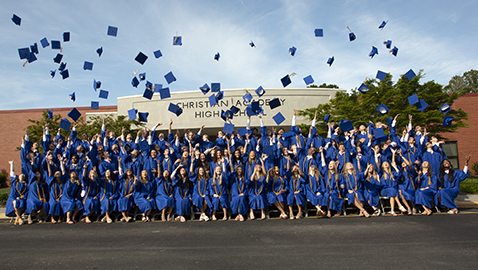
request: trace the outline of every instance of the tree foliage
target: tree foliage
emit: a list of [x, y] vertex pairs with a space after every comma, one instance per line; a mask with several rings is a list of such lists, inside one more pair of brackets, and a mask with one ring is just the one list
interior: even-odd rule
[[338, 86], [334, 84], [328, 84], [324, 83], [318, 86], [314, 84], [312, 84], [306, 87], [309, 88], [332, 88], [339, 89], [339, 86]]
[[446, 91], [450, 93], [477, 93], [478, 91], [478, 71], [473, 69], [470, 69], [472, 70], [466, 72], [461, 76], [456, 75], [451, 78], [448, 85], [445, 88]]
[[[108, 131], [114, 131], [116, 136], [120, 135], [124, 127], [125, 129], [125, 134], [130, 133], [135, 133], [140, 129], [144, 127], [146, 124], [137, 120], [129, 120], [127, 116], [123, 115], [115, 116], [112, 114], [101, 116], [92, 116], [86, 122], [83, 116], [76, 121], [76, 129], [79, 135], [86, 133], [90, 139], [94, 134], [100, 134], [103, 121], [105, 118], [105, 126]], [[42, 138], [44, 127], [48, 122], [50, 133], [52, 137], [56, 135], [60, 125], [61, 115], [55, 114], [52, 119], [48, 119], [48, 114], [45, 109], [42, 113], [42, 118], [39, 120], [35, 120], [29, 119], [30, 125], [26, 127], [29, 132], [29, 139], [33, 142], [40, 142]], [[63, 136], [68, 137], [71, 132], [62, 129], [60, 131]]]
[[[335, 97], [325, 104], [320, 104], [316, 107], [299, 111], [298, 115], [304, 116], [311, 120], [317, 110], [317, 127], [318, 131], [321, 135], [325, 135], [327, 131], [327, 126], [325, 122], [321, 121], [325, 115], [331, 115], [330, 121], [338, 123], [343, 119], [351, 121], [356, 128], [362, 125], [367, 125], [370, 121], [375, 122], [379, 121], [387, 123], [387, 118], [393, 118], [396, 114], [401, 114], [397, 120], [397, 128], [405, 127], [409, 122], [408, 115], [413, 115], [413, 126], [419, 125], [424, 127], [432, 134], [437, 135], [444, 132], [452, 132], [467, 125], [462, 120], [467, 118], [467, 113], [460, 109], [456, 110], [453, 109], [446, 114], [452, 116], [456, 119], [450, 127], [441, 126], [444, 114], [438, 109], [445, 103], [452, 105], [455, 99], [464, 93], [453, 93], [449, 94], [440, 84], [431, 81], [420, 84], [419, 80], [423, 77], [422, 70], [418, 75], [409, 81], [403, 74], [395, 84], [393, 84], [391, 75], [387, 74], [385, 80], [381, 81], [374, 79], [369, 79], [364, 83], [371, 88], [364, 95], [354, 88], [351, 92], [337, 92]], [[413, 105], [409, 105], [408, 97], [416, 94], [428, 104], [428, 107], [422, 112]], [[389, 112], [383, 116], [376, 110], [382, 103], [389, 108]], [[303, 124], [300, 128], [308, 130], [309, 126]], [[402, 133], [398, 129], [397, 133]]]

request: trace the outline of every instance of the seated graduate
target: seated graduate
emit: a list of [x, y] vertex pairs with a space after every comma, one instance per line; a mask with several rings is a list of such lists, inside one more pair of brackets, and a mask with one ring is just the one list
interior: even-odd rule
[[[216, 215], [216, 211], [222, 208], [223, 212], [223, 221], [227, 220], [227, 210], [229, 207], [229, 202], [228, 197], [227, 190], [229, 179], [228, 175], [226, 171], [226, 167], [225, 163], [222, 163], [221, 166], [217, 165], [214, 170], [214, 173], [210, 179], [209, 178], [208, 186], [211, 202], [212, 215], [211, 219], [214, 221], [217, 220]], [[220, 152], [219, 150], [215, 153]]]
[[148, 171], [142, 170], [140, 174], [139, 181], [136, 178], [133, 182], [134, 186], [134, 191], [133, 195], [134, 199], [134, 203], [138, 206], [139, 210], [143, 213], [142, 222], [150, 222], [149, 214], [152, 210], [156, 208], [155, 203], [154, 192], [155, 192], [154, 188], [155, 184], [153, 181], [150, 181]]
[[391, 209], [390, 213], [393, 217], [398, 215], [394, 212], [395, 206], [395, 202], [398, 202], [399, 208], [402, 212], [408, 211], [403, 207], [398, 199], [398, 180], [400, 176], [400, 172], [393, 159], [392, 167], [388, 161], [384, 161], [382, 164], [382, 175], [380, 180], [383, 184], [382, 190], [380, 192], [381, 196], [388, 197], [390, 201]]
[[408, 215], [412, 215], [417, 213], [417, 210], [415, 206], [415, 195], [416, 185], [415, 181], [416, 177], [415, 165], [414, 163], [410, 163], [409, 159], [404, 158], [400, 149], [398, 149], [397, 152], [400, 156], [402, 160], [400, 178], [398, 182], [399, 194], [399, 199], [400, 197], [405, 208], [406, 207]]
[[120, 196], [120, 184], [115, 178], [113, 171], [106, 169], [105, 173], [103, 178], [98, 178], [100, 190], [100, 192], [98, 196], [101, 213], [104, 216], [102, 220], [103, 222], [112, 223], [112, 220], [110, 216], [113, 212], [118, 212], [118, 199]]
[[444, 159], [440, 165], [440, 169], [438, 183], [438, 189], [435, 198], [435, 204], [438, 206], [445, 206], [448, 210], [448, 214], [458, 214], [458, 207], [454, 201], [458, 195], [460, 188], [460, 183], [464, 180], [469, 176], [468, 165], [470, 157], [471, 156], [467, 156], [465, 161], [465, 165], [463, 171], [457, 170], [454, 169], [451, 163], [448, 159]]
[[27, 201], [26, 199], [27, 206], [26, 213], [28, 216], [27, 220], [29, 225], [33, 223], [32, 218], [32, 212], [35, 212], [38, 223], [44, 223], [49, 211], [49, 202], [48, 204], [49, 196], [49, 188], [39, 170], [33, 174], [31, 171], [30, 175], [30, 179], [29, 183]]
[[364, 197], [368, 204], [372, 207], [374, 211], [373, 216], [380, 216], [381, 212], [378, 206], [380, 198], [379, 197], [379, 190], [382, 188], [383, 184], [380, 179], [380, 177], [377, 171], [375, 166], [369, 163], [367, 167], [364, 174]]
[[173, 172], [171, 176], [173, 182], [174, 190], [174, 196], [176, 204], [175, 211], [178, 216], [176, 218], [177, 221], [186, 222], [185, 215], [190, 215], [191, 207], [193, 183], [189, 180], [189, 176], [187, 171], [181, 163]]
[[267, 182], [269, 186], [269, 190], [267, 194], [268, 201], [270, 205], [274, 205], [281, 212], [280, 217], [282, 219], [286, 219], [287, 215], [285, 211], [285, 206], [287, 203], [287, 195], [289, 187], [288, 178], [287, 176], [283, 176], [280, 174], [280, 170], [279, 166], [275, 166], [269, 170], [267, 176], [266, 182]]
[[250, 218], [251, 220], [255, 219], [253, 210], [261, 210], [261, 220], [266, 218], [265, 210], [268, 205], [266, 196], [267, 192], [267, 188], [268, 184], [266, 180], [266, 173], [264, 163], [261, 158], [260, 160], [262, 165], [258, 164], [255, 165], [254, 170], [249, 180], [250, 181], [248, 194], [249, 194]]
[[118, 199], [118, 211], [122, 213], [122, 217], [120, 221], [125, 222], [135, 221], [129, 216], [129, 212], [134, 202], [133, 191], [134, 193], [134, 181], [138, 180], [134, 174], [132, 169], [128, 168], [123, 174], [123, 169], [121, 163], [121, 157], [119, 160], [120, 190], [120, 195]]
[[209, 218], [206, 213], [208, 209], [208, 206], [212, 207], [212, 203], [209, 194], [208, 181], [209, 183], [209, 171], [202, 166], [201, 166], [196, 169], [196, 173], [192, 174], [191, 180], [193, 184], [192, 202], [201, 213], [199, 221], [209, 221]]
[[[97, 172], [95, 167], [88, 172], [89, 162], [86, 162], [83, 166], [83, 171], [80, 177], [82, 181], [82, 188], [83, 216], [86, 216], [79, 221], [91, 224], [90, 216], [99, 212], [100, 204], [98, 198], [99, 198], [100, 188], [98, 184], [100, 180], [99, 180]], [[101, 220], [106, 222], [106, 217]]]
[[[292, 168], [290, 177], [289, 178], [289, 192], [287, 196], [287, 203], [289, 207], [289, 219], [299, 219], [303, 217], [303, 213], [302, 210], [305, 205], [306, 201], [305, 196], [305, 176], [302, 172], [299, 166], [295, 165]], [[293, 211], [293, 207], [294, 203], [298, 208], [298, 212], [296, 216], [294, 216]]]
[[418, 185], [415, 196], [415, 205], [422, 205], [424, 211], [421, 213], [424, 215], [432, 215], [431, 204], [436, 193], [437, 187], [437, 175], [433, 174], [431, 164], [427, 161], [423, 161], [421, 169], [418, 174], [416, 181]]
[[22, 216], [26, 208], [26, 201], [28, 193], [28, 186], [27, 177], [24, 173], [17, 176], [14, 171], [14, 161], [9, 161], [10, 167], [11, 190], [8, 198], [6, 206], [5, 215], [9, 217], [15, 217], [15, 225], [21, 225], [25, 222]]
[[[319, 203], [319, 201], [323, 201], [325, 186], [324, 179], [317, 166], [316, 165], [312, 165], [309, 170], [305, 187], [306, 198], [310, 201], [312, 205], [316, 207], [317, 211], [317, 217], [321, 216], [325, 216], [325, 212], [323, 211], [322, 207]], [[320, 150], [322, 152], [322, 146]]]
[[57, 170], [53, 174], [49, 165], [48, 168], [48, 175], [53, 175], [46, 178], [46, 182], [49, 186], [49, 195], [50, 193], [49, 200], [49, 214], [51, 217], [51, 223], [55, 224], [56, 223], [61, 223], [61, 217], [63, 216], [63, 212], [61, 206], [60, 200], [62, 196], [63, 190], [65, 183], [68, 179], [68, 175], [65, 170], [63, 159], [59, 158], [61, 171]]
[[365, 198], [364, 199], [363, 181], [364, 181], [363, 177], [363, 173], [356, 171], [354, 166], [352, 162], [347, 162], [344, 166], [344, 171], [343, 173], [345, 182], [346, 190], [346, 197], [349, 205], [354, 204], [360, 211], [359, 216], [363, 216], [368, 217], [370, 216], [366, 209], [365, 209], [363, 205]]
[[[326, 168], [327, 168], [325, 176], [325, 185], [323, 201], [321, 205], [327, 205], [328, 209], [327, 210], [327, 217], [331, 218], [331, 210], [336, 212], [334, 216], [339, 216], [342, 209], [344, 200], [342, 196], [343, 192], [345, 188], [343, 177], [338, 171], [336, 162], [333, 160], [331, 160]], [[324, 163], [324, 161], [321, 162]]]
[[249, 209], [248, 198], [247, 189], [248, 191], [248, 185], [251, 183], [245, 179], [242, 165], [235, 166], [235, 170], [234, 172], [231, 165], [232, 174], [230, 178], [231, 194], [231, 207], [232, 213], [237, 215], [235, 219], [237, 221], [244, 221], [244, 217]]
[[70, 180], [66, 181], [62, 196], [60, 200], [63, 212], [67, 214], [66, 224], [73, 224], [76, 222], [75, 219], [78, 212], [83, 210], [83, 205], [81, 201], [81, 192], [82, 188], [81, 185], [81, 181], [78, 175], [75, 171], [71, 171], [69, 175], [69, 179]]
[[[156, 186], [156, 194], [155, 198], [156, 202], [156, 206], [159, 211], [161, 211], [161, 222], [171, 221], [171, 214], [175, 206], [173, 184], [170, 176], [170, 172], [167, 170], [161, 171], [160, 163], [158, 163], [157, 172], [157, 176], [155, 180]], [[167, 211], [167, 216], [165, 215]]]

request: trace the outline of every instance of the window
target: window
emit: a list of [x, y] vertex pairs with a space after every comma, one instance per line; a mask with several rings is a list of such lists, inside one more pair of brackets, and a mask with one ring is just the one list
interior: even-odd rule
[[452, 164], [454, 169], [461, 168], [459, 167], [459, 163], [458, 150], [457, 141], [447, 141], [446, 143], [442, 145], [442, 147], [449, 160]]

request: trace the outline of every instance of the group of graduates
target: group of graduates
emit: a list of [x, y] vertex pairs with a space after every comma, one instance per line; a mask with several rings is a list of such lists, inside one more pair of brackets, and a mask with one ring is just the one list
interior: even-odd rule
[[[40, 143], [29, 141], [28, 130], [21, 144], [21, 175], [16, 175], [11, 161], [11, 191], [6, 208], [6, 215], [15, 219], [15, 224], [23, 224], [25, 215], [29, 224], [33, 222], [32, 215], [40, 222], [44, 222], [50, 217], [52, 223], [92, 222], [91, 215], [100, 216], [102, 222], [112, 223], [116, 215], [123, 222], [134, 221], [134, 211], [142, 213], [142, 222], [149, 222], [153, 213], [160, 213], [162, 221], [176, 220], [185, 222], [193, 207], [200, 213], [200, 221], [217, 220], [216, 213], [222, 210], [222, 219], [227, 220], [229, 209], [236, 220], [255, 219], [259, 211], [261, 220], [266, 218], [266, 210], [275, 208], [280, 212], [280, 219], [298, 219], [304, 216], [303, 210], [309, 202], [315, 209], [317, 217], [339, 216], [345, 203], [356, 206], [361, 216], [388, 214], [396, 216], [395, 207], [404, 214], [432, 214], [432, 206], [446, 207], [449, 214], [457, 214], [458, 210], [454, 200], [458, 195], [460, 183], [468, 176], [468, 156], [463, 171], [454, 168], [440, 146], [443, 142], [432, 135], [429, 140], [427, 131], [418, 126], [412, 128], [412, 115], [400, 136], [396, 131], [397, 116], [387, 125], [378, 121], [345, 131], [333, 123], [328, 123], [327, 137], [323, 138], [316, 131], [316, 116], [307, 135], [296, 126], [294, 112], [290, 131], [286, 133], [282, 128], [266, 128], [259, 114], [260, 128], [251, 128], [251, 117], [247, 119], [246, 132], [229, 134], [218, 131], [215, 142], [210, 141], [207, 134], [201, 134], [204, 126], [196, 133], [187, 130], [181, 139], [179, 131], [172, 132], [173, 120], [169, 122], [168, 135], [156, 131], [162, 124], [138, 132], [135, 139], [132, 134], [117, 136], [111, 131], [107, 131], [104, 122], [100, 133], [90, 138], [85, 134], [78, 137], [75, 123], [66, 141], [59, 131], [53, 139], [47, 124], [44, 128], [41, 144], [44, 153], [40, 153]], [[379, 206], [381, 197], [390, 201], [391, 212], [382, 213]], [[388, 136], [377, 136], [385, 129], [390, 131]]]

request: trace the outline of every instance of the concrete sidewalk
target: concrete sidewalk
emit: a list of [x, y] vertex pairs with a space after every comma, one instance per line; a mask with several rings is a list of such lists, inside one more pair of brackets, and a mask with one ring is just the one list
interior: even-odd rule
[[[478, 195], [471, 194], [469, 195], [459, 195], [456, 199], [455, 201], [459, 209], [461, 209], [466, 208], [464, 209], [474, 208], [478, 209]], [[5, 216], [5, 207], [0, 207], [0, 219], [10, 219], [10, 218]]]

